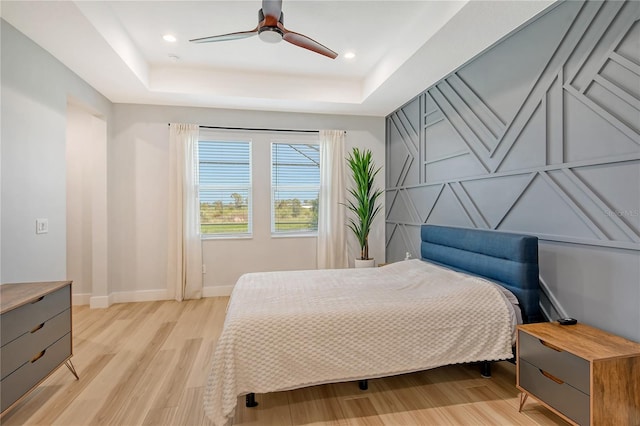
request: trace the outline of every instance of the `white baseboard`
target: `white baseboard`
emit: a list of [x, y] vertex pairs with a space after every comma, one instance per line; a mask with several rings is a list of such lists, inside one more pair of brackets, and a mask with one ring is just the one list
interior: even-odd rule
[[[91, 308], [106, 308], [115, 303], [143, 302], [165, 300], [170, 300], [167, 294], [167, 290], [161, 289], [163, 290], [144, 290], [136, 291], [116, 292], [112, 293], [107, 296], [102, 296], [88, 297], [91, 296], [82, 294], [78, 295], [73, 295], [73, 304], [89, 304]], [[87, 302], [82, 303], [85, 299], [85, 297], [89, 298]], [[76, 303], [76, 296], [78, 296], [78, 303]]]
[[166, 289], [160, 289], [158, 290], [145, 290], [121, 292], [114, 292], [109, 295], [110, 304], [117, 303], [140, 302], [167, 300], [169, 299]]
[[203, 287], [202, 297], [213, 297], [226, 296], [230, 296], [234, 286], [232, 285], [225, 286], [213, 286]]
[[[72, 305], [84, 305], [88, 304], [91, 308], [107, 308], [115, 303], [144, 302], [150, 301], [169, 300], [168, 294], [167, 290], [142, 290], [138, 291], [114, 292], [106, 296], [92, 296], [89, 294], [72, 294]], [[202, 297], [211, 297], [230, 296], [234, 286], [228, 285], [226, 286], [215, 286], [203, 287], [202, 293]]]
[[109, 296], [94, 296], [89, 298], [89, 304], [91, 309], [98, 308], [108, 308], [110, 305]]
[[89, 293], [75, 293], [77, 294], [72, 294], [72, 305], [88, 305], [90, 304], [91, 294]]

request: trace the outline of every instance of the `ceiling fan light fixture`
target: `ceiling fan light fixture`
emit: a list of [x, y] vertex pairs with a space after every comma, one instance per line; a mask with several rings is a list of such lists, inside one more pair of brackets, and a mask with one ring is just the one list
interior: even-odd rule
[[279, 28], [275, 27], [261, 27], [258, 36], [262, 41], [270, 43], [276, 43], [280, 42], [283, 38], [283, 33]]

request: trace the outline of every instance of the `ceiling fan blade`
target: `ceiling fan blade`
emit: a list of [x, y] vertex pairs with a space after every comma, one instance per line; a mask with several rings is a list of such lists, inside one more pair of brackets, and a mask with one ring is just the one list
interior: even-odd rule
[[295, 45], [334, 59], [338, 56], [338, 54], [325, 46], [306, 36], [305, 35], [286, 30], [287, 29], [282, 28], [284, 33], [283, 35], [283, 39], [288, 42]]
[[247, 38], [258, 34], [258, 29], [257, 26], [254, 30], [239, 32], [225, 34], [206, 37], [189, 40], [190, 42], [199, 43], [203, 43], [224, 41], [235, 40]]
[[281, 15], [282, 11], [282, 0], [262, 0], [262, 10], [265, 18], [269, 16], [273, 17], [277, 23]]

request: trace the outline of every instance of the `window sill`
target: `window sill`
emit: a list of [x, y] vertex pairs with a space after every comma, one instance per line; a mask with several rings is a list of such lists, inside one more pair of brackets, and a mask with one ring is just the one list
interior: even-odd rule
[[206, 241], [229, 240], [248, 240], [253, 239], [253, 235], [221, 235], [217, 236], [211, 235], [201, 235], [200, 239], [202, 240], [200, 241]]
[[317, 233], [299, 234], [287, 234], [283, 233], [281, 234], [277, 234], [271, 233], [271, 238], [279, 239], [282, 238], [317, 238]]

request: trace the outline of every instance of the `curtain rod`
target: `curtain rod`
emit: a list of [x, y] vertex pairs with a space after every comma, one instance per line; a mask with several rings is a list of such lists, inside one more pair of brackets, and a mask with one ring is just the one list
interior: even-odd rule
[[[199, 128], [212, 129], [230, 130], [253, 131], [259, 131], [280, 132], [303, 133], [319, 133], [319, 130], [310, 130], [288, 129], [280, 129], [260, 128], [238, 127], [214, 126], [210, 126], [200, 125]], [[169, 127], [172, 123], [168, 123]], [[344, 131], [345, 135], [348, 132]]]
[[319, 130], [307, 130], [285, 129], [281, 129], [259, 128], [237, 127], [211, 126], [205, 126], [201, 125], [200, 128], [211, 129], [233, 130], [250, 131], [260, 131], [279, 132], [302, 133], [319, 133]]

